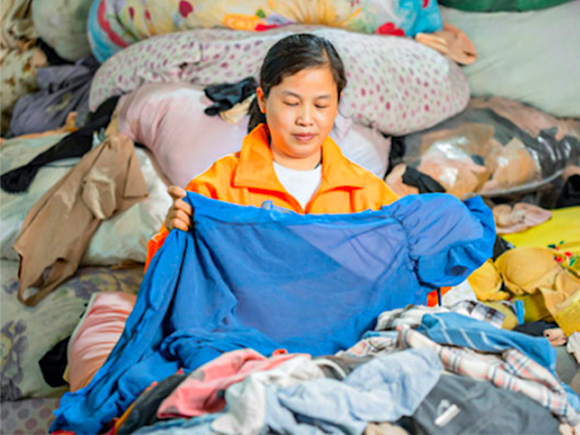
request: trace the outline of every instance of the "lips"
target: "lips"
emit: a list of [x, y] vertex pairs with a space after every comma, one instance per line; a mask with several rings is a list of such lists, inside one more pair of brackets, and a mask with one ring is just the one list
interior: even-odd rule
[[297, 141], [302, 142], [308, 142], [312, 140], [316, 135], [312, 133], [300, 133], [298, 134], [293, 134], [293, 136]]

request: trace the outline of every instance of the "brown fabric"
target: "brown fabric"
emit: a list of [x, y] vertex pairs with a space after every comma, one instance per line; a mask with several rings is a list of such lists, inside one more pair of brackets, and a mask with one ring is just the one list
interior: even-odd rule
[[[135, 155], [133, 141], [121, 135], [113, 135], [84, 156], [78, 164], [37, 202], [29, 212], [24, 222], [14, 247], [20, 256], [18, 300], [28, 306], [34, 306], [61, 283], [74, 274], [89, 242], [102, 220], [112, 218], [148, 196], [145, 182]], [[29, 297], [24, 297], [25, 290], [32, 285], [38, 288], [38, 292]]]

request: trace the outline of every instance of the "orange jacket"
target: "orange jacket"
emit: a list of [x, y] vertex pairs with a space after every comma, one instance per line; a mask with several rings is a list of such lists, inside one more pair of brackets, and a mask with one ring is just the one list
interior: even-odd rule
[[[347, 159], [329, 136], [322, 145], [322, 179], [318, 191], [303, 209], [297, 200], [288, 193], [280, 183], [273, 168], [273, 157], [269, 145], [267, 125], [261, 124], [245, 137], [240, 152], [222, 158], [215, 162], [212, 167], [189, 183], [185, 190], [199, 193], [211, 198], [241, 205], [255, 206], [260, 207], [264, 201], [271, 200], [274, 205], [288, 209], [298, 213], [335, 214], [359, 212], [370, 209], [376, 210], [395, 201], [399, 198], [381, 179]], [[146, 267], [164, 241], [168, 233], [164, 225], [159, 232], [149, 241]]]

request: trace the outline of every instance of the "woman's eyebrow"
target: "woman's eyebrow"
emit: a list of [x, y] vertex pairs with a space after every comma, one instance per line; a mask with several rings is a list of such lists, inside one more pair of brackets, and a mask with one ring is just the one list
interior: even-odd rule
[[[300, 95], [294, 92], [288, 90], [285, 90], [281, 91], [281, 94], [298, 98], [302, 98]], [[328, 94], [324, 94], [322, 95], [316, 96], [315, 99], [330, 99], [332, 95]]]

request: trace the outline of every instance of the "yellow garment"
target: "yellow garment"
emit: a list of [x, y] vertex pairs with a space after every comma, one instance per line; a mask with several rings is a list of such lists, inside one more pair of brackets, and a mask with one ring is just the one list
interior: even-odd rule
[[506, 292], [501, 290], [503, 282], [498, 271], [495, 266], [493, 260], [490, 259], [468, 277], [468, 282], [472, 288], [478, 300], [483, 301], [497, 301], [510, 299], [511, 295]]
[[567, 336], [575, 332], [580, 332], [580, 279], [564, 269], [556, 278], [556, 291], [548, 288], [539, 288], [544, 300], [546, 308], [554, 317], [557, 323]]
[[[578, 257], [561, 250], [528, 246], [524, 246], [508, 250], [493, 262], [489, 260], [467, 279], [480, 301], [497, 301], [511, 298], [522, 301], [524, 306], [524, 321], [529, 322], [554, 319], [567, 335], [580, 330], [580, 282]], [[507, 291], [502, 290], [502, 282]]]
[[[552, 211], [552, 219], [538, 226], [519, 233], [504, 235], [503, 238], [515, 246], [527, 246], [546, 247], [549, 245], [556, 245], [561, 252], [569, 252], [580, 255], [580, 206], [578, 207], [571, 207]], [[565, 243], [560, 244], [561, 240]]]
[[506, 251], [495, 261], [495, 265], [507, 288], [513, 293], [517, 295], [521, 295], [525, 293], [533, 294], [541, 287], [553, 288], [556, 277], [563, 267], [554, 259], [554, 253], [548, 249], [544, 248], [530, 247], [526, 246]]
[[527, 294], [515, 296], [514, 301], [518, 300], [522, 301], [524, 310], [524, 323], [542, 321], [551, 322], [555, 320], [546, 306], [542, 293], [537, 292], [533, 294]]
[[483, 302], [486, 305], [492, 308], [497, 310], [506, 315], [502, 325], [502, 329], [512, 330], [514, 328], [519, 324], [518, 321], [517, 316], [511, 308], [503, 303], [499, 301]]

